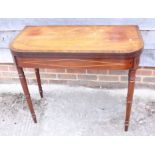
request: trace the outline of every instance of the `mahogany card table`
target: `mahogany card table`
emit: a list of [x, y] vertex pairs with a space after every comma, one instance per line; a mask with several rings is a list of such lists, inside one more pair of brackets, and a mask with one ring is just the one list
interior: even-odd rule
[[136, 71], [138, 67], [139, 63], [140, 55], [142, 51], [143, 47], [143, 42], [138, 26], [134, 25], [112, 25], [106, 26], [102, 25], [96, 26], [93, 25], [89, 26], [26, 26], [16, 38], [11, 42], [10, 47], [17, 69], [26, 100], [33, 119], [36, 124], [37, 121], [29, 91], [24, 73], [23, 68], [34, 68], [39, 89], [40, 95], [43, 98], [43, 93], [41, 85], [41, 81], [39, 72], [39, 68], [53, 68], [58, 69], [62, 68], [83, 69], [97, 69], [120, 70], [128, 70], [128, 89], [126, 106], [125, 127], [125, 131], [129, 130], [128, 129], [131, 110], [135, 81]]

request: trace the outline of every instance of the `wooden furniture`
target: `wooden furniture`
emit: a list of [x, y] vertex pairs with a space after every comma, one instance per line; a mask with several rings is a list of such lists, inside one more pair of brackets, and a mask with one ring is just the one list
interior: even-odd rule
[[23, 70], [24, 67], [29, 68], [35, 68], [35, 71], [39, 89], [40, 95], [43, 98], [43, 94], [39, 72], [39, 68], [76, 68], [95, 69], [129, 70], [128, 79], [128, 89], [126, 109], [125, 126], [125, 131], [129, 130], [128, 129], [130, 115], [134, 90], [136, 70], [138, 67], [140, 55], [142, 51], [143, 47], [143, 41], [139, 31], [138, 26], [131, 25], [117, 26], [119, 25], [115, 26], [29, 26], [25, 27], [23, 31], [13, 40], [10, 46], [18, 72], [22, 87], [33, 119], [35, 123], [37, 122], [26, 80]]

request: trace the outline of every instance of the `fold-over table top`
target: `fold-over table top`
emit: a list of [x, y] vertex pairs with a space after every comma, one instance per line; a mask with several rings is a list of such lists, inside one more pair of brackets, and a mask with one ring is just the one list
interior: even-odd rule
[[32, 53], [39, 52], [60, 53], [58, 52], [65, 53], [117, 53], [121, 54], [130, 53], [140, 51], [143, 47], [143, 41], [139, 31], [138, 26], [132, 25], [116, 25], [104, 26], [100, 25], [98, 26], [29, 26], [25, 27], [19, 35], [14, 39], [10, 45], [10, 49], [14, 52], [28, 52]]

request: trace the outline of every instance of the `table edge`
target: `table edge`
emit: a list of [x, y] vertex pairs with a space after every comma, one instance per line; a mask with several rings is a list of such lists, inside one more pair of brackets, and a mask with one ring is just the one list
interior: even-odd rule
[[129, 58], [138, 56], [142, 53], [143, 49], [144, 48], [142, 48], [138, 50], [133, 52], [127, 53], [95, 53], [97, 52], [91, 53], [79, 53], [81, 52], [75, 53], [77, 52], [72, 53], [68, 53], [64, 52], [66, 53], [59, 51], [61, 52], [34, 52], [36, 53], [32, 52], [25, 52], [27, 51], [23, 52], [13, 51], [11, 50], [12, 55], [16, 57], [24, 57], [35, 58], [33, 57], [38, 58], [50, 58], [48, 57], [53, 58]]

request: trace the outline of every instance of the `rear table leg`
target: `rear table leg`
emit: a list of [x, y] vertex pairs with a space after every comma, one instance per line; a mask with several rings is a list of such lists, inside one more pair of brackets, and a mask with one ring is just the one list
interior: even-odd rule
[[39, 91], [41, 98], [43, 98], [43, 92], [41, 84], [40, 73], [39, 72], [39, 68], [35, 68], [35, 72], [37, 80]]

